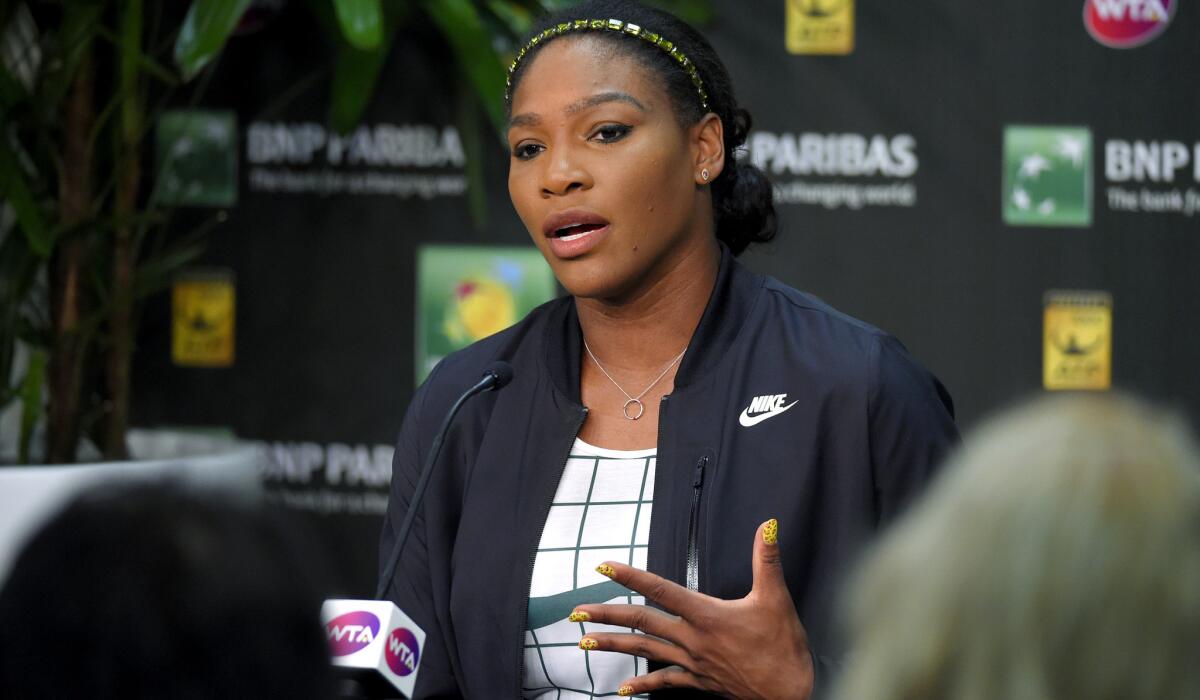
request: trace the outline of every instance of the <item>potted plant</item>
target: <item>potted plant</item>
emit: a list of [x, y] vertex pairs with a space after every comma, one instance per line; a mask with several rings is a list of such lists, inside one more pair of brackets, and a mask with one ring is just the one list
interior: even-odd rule
[[[35, 452], [47, 463], [75, 462], [81, 437], [89, 435], [104, 460], [128, 459], [129, 379], [139, 301], [168, 283], [172, 273], [200, 254], [202, 233], [220, 218], [219, 212], [198, 231], [166, 239], [170, 210], [157, 202], [157, 190], [143, 174], [147, 145], [156, 114], [182, 91], [193, 95], [203, 91], [203, 71], [217, 55], [249, 3], [196, 0], [176, 25], [163, 15], [163, 5], [136, 0], [93, 0], [77, 2], [0, 4], [4, 69], [0, 76], [0, 190], [5, 204], [0, 222], [0, 376], [17, 380], [0, 386], [0, 405], [19, 400], [21, 416], [15, 461], [27, 463]], [[35, 428], [44, 421], [42, 446], [34, 449]], [[25, 369], [13, 375], [20, 348]]]

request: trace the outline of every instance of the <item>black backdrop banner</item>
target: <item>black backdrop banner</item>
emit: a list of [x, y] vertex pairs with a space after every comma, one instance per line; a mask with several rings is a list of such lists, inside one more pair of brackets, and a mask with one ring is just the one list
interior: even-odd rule
[[[744, 157], [764, 168], [775, 183], [782, 230], [777, 242], [746, 252], [744, 262], [897, 335], [951, 389], [963, 427], [1013, 399], [1042, 389], [1044, 297], [1050, 290], [1085, 290], [1111, 299], [1112, 385], [1174, 404], [1194, 417], [1200, 413], [1200, 336], [1191, 327], [1200, 309], [1200, 145], [1200, 0], [1130, 0], [882, 3], [845, 0], [715, 0], [716, 21], [704, 30], [730, 68], [740, 99], [756, 118]], [[425, 244], [529, 245], [506, 196], [507, 153], [491, 135], [485, 163], [489, 223], [477, 228], [466, 211], [466, 159], [456, 125], [456, 85], [449, 57], [420, 26], [397, 38], [377, 95], [358, 128], [342, 136], [327, 129], [329, 56], [307, 12], [288, 4], [257, 31], [229, 43], [203, 108], [237, 115], [237, 196], [202, 263], [237, 276], [236, 362], [222, 369], [172, 365], [170, 299], [155, 300], [143, 316], [135, 379], [135, 418], [139, 424], [223, 425], [262, 445], [264, 479], [276, 499], [321, 520], [351, 593], [372, 589], [380, 515], [385, 506], [392, 445], [414, 386], [416, 249]]]

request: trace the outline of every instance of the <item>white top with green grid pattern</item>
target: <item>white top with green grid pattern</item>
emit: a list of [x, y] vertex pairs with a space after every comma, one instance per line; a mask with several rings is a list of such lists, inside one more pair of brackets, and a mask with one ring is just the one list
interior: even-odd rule
[[629, 633], [630, 629], [590, 623], [571, 623], [566, 618], [578, 604], [612, 602], [642, 604], [645, 599], [594, 571], [602, 561], [619, 561], [645, 569], [657, 450], [622, 451], [599, 448], [576, 439], [546, 520], [536, 556], [531, 587], [524, 660], [523, 697], [528, 700], [568, 700], [615, 696], [622, 681], [647, 672], [646, 660], [623, 654], [579, 649], [578, 641], [589, 632], [616, 631]]

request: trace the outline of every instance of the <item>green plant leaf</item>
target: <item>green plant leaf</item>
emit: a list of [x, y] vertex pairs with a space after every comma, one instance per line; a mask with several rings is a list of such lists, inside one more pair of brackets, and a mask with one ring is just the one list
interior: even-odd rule
[[487, 205], [484, 163], [485, 158], [483, 132], [480, 117], [480, 105], [477, 97], [464, 81], [459, 81], [457, 100], [457, 126], [464, 152], [467, 187], [466, 193], [469, 213], [476, 228], [482, 230], [487, 221]]
[[184, 20], [174, 47], [175, 61], [185, 80], [190, 80], [217, 55], [252, 0], [194, 0]]
[[[12, 374], [16, 344], [22, 337], [21, 308], [27, 303], [29, 291], [42, 262], [23, 236], [13, 234], [10, 230], [0, 241], [0, 388], [5, 387]], [[7, 402], [7, 398], [0, 399], [0, 408]]]
[[63, 102], [77, 73], [80, 64], [88, 52], [92, 50], [93, 39], [102, 29], [101, 23], [104, 3], [99, 0], [80, 0], [76, 2], [63, 3], [63, 13], [61, 26], [57, 30], [56, 42], [62, 54], [57, 60], [51, 60], [43, 76], [44, 85], [41, 91], [46, 104], [57, 106]]
[[18, 394], [21, 400], [21, 420], [18, 459], [18, 463], [29, 463], [30, 448], [33, 433], [44, 412], [42, 396], [47, 360], [45, 351], [33, 350], [30, 354], [28, 370], [20, 386]]
[[136, 271], [133, 287], [134, 298], [141, 299], [168, 287], [176, 273], [199, 258], [207, 247], [204, 240], [196, 240], [186, 243], [182, 243], [162, 252], [153, 259], [142, 261]]
[[478, 96], [498, 136], [502, 138], [507, 128], [504, 99], [506, 68], [492, 46], [492, 36], [486, 29], [478, 12], [469, 0], [441, 0], [423, 6], [426, 12], [438, 26], [449, 43], [461, 68]]
[[350, 45], [357, 49], [368, 51], [378, 49], [383, 42], [384, 30], [383, 8], [380, 0], [332, 0], [342, 35]]
[[387, 50], [382, 48], [371, 51], [364, 51], [340, 42], [336, 52], [331, 90], [330, 120], [333, 128], [343, 135], [358, 124], [373, 95], [378, 78], [387, 57]]
[[17, 331], [18, 317], [18, 299], [4, 299], [4, 308], [0, 308], [0, 371], [2, 378], [0, 382], [0, 410], [4, 409], [7, 404], [18, 393], [7, 386], [15, 361], [17, 343], [19, 339]]
[[378, 78], [390, 50], [397, 29], [409, 14], [409, 3], [389, 2], [383, 9], [382, 40], [376, 48], [369, 50], [359, 49], [352, 45], [344, 34], [341, 23], [330, 4], [331, 0], [308, 0], [307, 4], [317, 22], [323, 27], [334, 45], [334, 64], [331, 85], [330, 112], [330, 122], [335, 131], [344, 134], [358, 124], [364, 111], [372, 99]]
[[[139, 67], [148, 75], [169, 86], [177, 86], [180, 82], [179, 76], [174, 73], [172, 69], [157, 60], [152, 56], [140, 51], [136, 59]], [[115, 45], [119, 45], [121, 40], [112, 30], [100, 26], [95, 29], [96, 35]]]
[[[141, 125], [142, 111], [139, 90], [140, 79], [139, 60], [143, 38], [143, 6], [141, 0], [126, 0], [122, 4], [117, 60], [117, 82], [120, 99], [118, 129], [119, 133], [118, 147], [123, 151], [122, 156], [126, 156], [125, 150], [136, 153]], [[120, 172], [131, 165], [120, 159], [117, 163], [118, 179], [122, 179]]]
[[15, 155], [10, 149], [5, 139], [0, 139], [0, 194], [13, 208], [17, 223], [29, 246], [40, 258], [48, 258], [53, 248], [53, 237], [29, 186], [24, 173]]
[[29, 95], [22, 84], [7, 70], [2, 70], [0, 73], [0, 112], [6, 115], [13, 106], [29, 98]]
[[487, 5], [489, 11], [505, 25], [514, 38], [522, 38], [529, 30], [533, 20], [534, 14], [531, 9], [520, 3], [507, 0], [488, 0]]
[[581, 0], [508, 0], [513, 4], [538, 10], [538, 14], [554, 12], [579, 3]]
[[702, 27], [711, 23], [714, 17], [714, 12], [710, 0], [648, 0], [647, 4], [666, 11], [693, 25]]

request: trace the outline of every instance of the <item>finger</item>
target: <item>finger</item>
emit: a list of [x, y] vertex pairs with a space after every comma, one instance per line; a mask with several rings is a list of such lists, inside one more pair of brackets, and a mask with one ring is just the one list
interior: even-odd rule
[[646, 633], [678, 643], [681, 632], [681, 623], [678, 617], [644, 605], [620, 604], [598, 604], [594, 605], [582, 605], [576, 608], [568, 619], [573, 622], [586, 622], [638, 629]]
[[789, 597], [783, 572], [780, 549], [778, 542], [778, 521], [773, 518], [760, 525], [756, 533], [752, 553], [752, 595], [766, 595], [777, 596], [781, 593]]
[[707, 603], [708, 597], [693, 591], [654, 574], [616, 562], [607, 561], [596, 567], [598, 572], [641, 594], [648, 600], [667, 610], [686, 618], [696, 615]]
[[675, 688], [692, 688], [706, 690], [711, 690], [701, 677], [679, 666], [670, 666], [647, 674], [630, 679], [621, 685], [618, 690], [618, 696], [630, 696], [647, 693], [657, 690]]
[[596, 650], [627, 654], [662, 663], [684, 666], [689, 663], [690, 657], [682, 648], [651, 635], [627, 633], [589, 633], [579, 641], [579, 648], [590, 651]]

